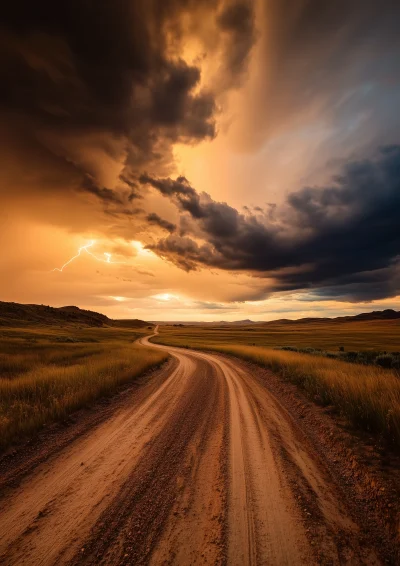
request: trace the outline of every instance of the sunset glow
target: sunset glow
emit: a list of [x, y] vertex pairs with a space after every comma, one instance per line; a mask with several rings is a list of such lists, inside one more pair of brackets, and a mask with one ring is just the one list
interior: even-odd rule
[[4, 48], [0, 184], [2, 198], [0, 236], [4, 259], [1, 264], [0, 291], [4, 300], [55, 305], [74, 304], [125, 319], [133, 312], [144, 319], [217, 320], [290, 318], [337, 315], [397, 306], [399, 297], [399, 212], [400, 114], [399, 35], [395, 24], [399, 8], [376, 2], [332, 2], [321, 8], [319, 2], [243, 0], [188, 3], [168, 1], [165, 10], [157, 3], [122, 1], [120, 8], [107, 1], [94, 15], [90, 4], [68, 6], [65, 17], [28, 8], [26, 24], [17, 13], [6, 14], [2, 34]]

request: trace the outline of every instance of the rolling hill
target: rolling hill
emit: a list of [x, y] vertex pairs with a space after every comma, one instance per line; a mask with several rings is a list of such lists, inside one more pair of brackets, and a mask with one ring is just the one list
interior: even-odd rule
[[43, 325], [48, 326], [77, 324], [92, 327], [115, 326], [121, 327], [138, 328], [146, 326], [150, 323], [138, 319], [126, 320], [113, 320], [102, 314], [93, 311], [81, 309], [75, 306], [68, 306], [56, 308], [44, 305], [28, 304], [22, 304], [10, 302], [0, 302], [0, 326], [8, 326], [19, 327], [29, 325]]
[[327, 317], [321, 317], [293, 319], [281, 319], [260, 323], [264, 326], [276, 324], [302, 324], [325, 323], [332, 324], [344, 322], [376, 321], [393, 320], [400, 319], [400, 311], [396, 311], [392, 309], [387, 309], [380, 311], [374, 311], [367, 313], [361, 313], [357, 315], [331, 318]]

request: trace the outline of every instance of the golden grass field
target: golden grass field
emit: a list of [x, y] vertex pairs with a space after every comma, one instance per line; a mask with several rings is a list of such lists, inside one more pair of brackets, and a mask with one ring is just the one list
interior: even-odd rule
[[[330, 324], [322, 323], [270, 324], [266, 326], [223, 327], [213, 326], [162, 326], [156, 341], [172, 345], [218, 351], [240, 357], [268, 368], [299, 386], [320, 403], [334, 405], [355, 424], [362, 429], [378, 432], [400, 446], [400, 379], [398, 371], [351, 363], [325, 357], [276, 349], [287, 346], [299, 348], [317, 348], [329, 352], [338, 352], [340, 346], [347, 351], [381, 351], [394, 352], [400, 350], [400, 320]], [[152, 332], [150, 328], [106, 327], [97, 328], [71, 325], [57, 327], [33, 325], [25, 328], [0, 327], [0, 449], [21, 438], [30, 435], [48, 423], [63, 419], [71, 412], [84, 406], [101, 396], [110, 394], [122, 384], [130, 382], [147, 370], [162, 363], [168, 357], [164, 353], [132, 344], [138, 337]]]
[[400, 351], [400, 321], [370, 321], [360, 323], [356, 322], [335, 325], [318, 323], [319, 324], [270, 325], [266, 327], [184, 327], [162, 326], [156, 341], [165, 344], [217, 351], [236, 356], [268, 368], [301, 388], [313, 399], [324, 405], [333, 405], [356, 426], [367, 431], [376, 432], [400, 447], [400, 376], [397, 371], [385, 369], [375, 366], [362, 365], [315, 355], [280, 350], [276, 348], [285, 346], [319, 348], [329, 351], [337, 351], [341, 345], [347, 350], [377, 350]]
[[274, 347], [293, 346], [299, 348], [317, 348], [333, 352], [338, 350], [340, 346], [344, 346], [346, 350], [363, 351], [373, 350], [400, 351], [400, 319], [395, 320], [380, 320], [356, 322], [330, 323], [323, 322], [313, 323], [268, 323], [264, 326], [259, 325], [239, 326], [186, 326], [182, 327], [166, 326], [159, 327], [163, 333], [167, 333], [179, 340], [184, 340], [187, 335], [192, 340], [200, 341], [209, 339], [217, 343], [252, 345], [267, 347]]
[[147, 370], [162, 363], [167, 357], [165, 353], [132, 344], [138, 337], [152, 331], [148, 329], [130, 329], [110, 327], [94, 328], [72, 326], [59, 328], [50, 327], [10, 328], [0, 328], [0, 449], [4, 449], [11, 443], [33, 433], [48, 423], [63, 419], [71, 412], [84, 406], [99, 397], [110, 394], [121, 385], [132, 381]]

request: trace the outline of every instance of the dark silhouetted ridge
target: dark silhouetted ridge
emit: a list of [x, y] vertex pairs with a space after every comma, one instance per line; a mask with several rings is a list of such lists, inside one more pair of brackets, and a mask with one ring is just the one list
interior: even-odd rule
[[131, 320], [114, 320], [110, 319], [105, 315], [93, 311], [81, 309], [76, 306], [68, 306], [56, 308], [51, 306], [30, 304], [22, 304], [10, 302], [0, 302], [0, 326], [17, 326], [17, 327], [36, 324], [50, 326], [68, 324], [78, 324], [92, 327], [113, 326], [120, 326], [132, 328], [145, 327], [148, 323], [137, 319]]
[[388, 320], [393, 320], [400, 319], [400, 311], [396, 311], [392, 309], [388, 309], [380, 311], [374, 311], [367, 313], [361, 313], [357, 315], [332, 318], [324, 317], [304, 318], [292, 320], [288, 319], [282, 319], [270, 321], [262, 323], [263, 325], [276, 324], [304, 324], [327, 323], [333, 324], [343, 322], [371, 321]]

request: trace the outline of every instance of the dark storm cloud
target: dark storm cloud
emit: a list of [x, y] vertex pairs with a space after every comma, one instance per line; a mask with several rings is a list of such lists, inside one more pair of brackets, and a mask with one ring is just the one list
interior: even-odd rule
[[166, 238], [161, 240], [155, 245], [149, 245], [148, 248], [162, 257], [171, 261], [176, 265], [186, 271], [196, 270], [199, 264], [210, 266], [213, 262], [216, 267], [222, 266], [222, 262], [216, 261], [216, 253], [212, 246], [207, 244], [200, 245], [189, 237], [172, 234]]
[[[199, 41], [204, 43], [207, 33], [196, 24], [204, 15], [224, 30], [219, 40], [227, 57], [220, 74], [237, 74], [245, 64], [251, 41], [246, 45], [245, 36], [253, 35], [251, 3], [228, 3], [224, 0], [107, 0], [102, 2], [73, 0], [59, 4], [44, 0], [35, 3], [16, 0], [3, 6], [0, 30], [0, 114], [7, 117], [10, 131], [21, 130], [21, 142], [15, 143], [15, 150], [31, 169], [40, 168], [46, 161], [56, 170], [61, 159], [71, 171], [76, 189], [91, 192], [103, 202], [117, 201], [116, 186], [103, 187], [93, 164], [85, 168], [78, 150], [76, 140], [81, 144], [80, 153], [86, 155], [93, 145], [121, 162], [124, 168], [119, 180], [132, 188], [129, 200], [139, 197], [134, 183], [145, 167], [156, 173], [169, 168], [173, 160], [171, 147], [174, 142], [190, 143], [215, 137], [216, 94], [200, 86], [201, 72], [198, 64], [189, 64], [182, 59], [183, 47], [188, 36], [198, 34]], [[41, 164], [36, 164], [35, 155], [39, 152], [43, 155]], [[2, 142], [6, 144], [8, 134], [4, 133]], [[87, 175], [94, 181], [88, 184]], [[52, 190], [59, 188], [53, 183]]]
[[136, 199], [138, 199], [142, 198], [142, 196], [138, 190], [138, 185], [134, 180], [130, 179], [124, 175], [122, 173], [119, 177], [120, 180], [125, 186], [130, 188], [130, 191], [127, 198], [128, 198], [128, 202], [132, 202]]
[[151, 213], [147, 215], [146, 219], [149, 224], [158, 226], [171, 233], [175, 231], [176, 229], [176, 225], [160, 217], [157, 213]]
[[[389, 129], [397, 131], [400, 120], [397, 110], [400, 87], [400, 35], [398, 31], [400, 3], [396, 0], [337, 0], [331, 3], [318, 0], [259, 0], [256, 23], [253, 0], [71, 0], [67, 2], [15, 0], [3, 6], [0, 27], [0, 174], [5, 180], [1, 192], [22, 202], [28, 191], [45, 197], [61, 191], [92, 195], [105, 207], [107, 227], [117, 226], [127, 239], [132, 237], [134, 215], [171, 233], [153, 247], [155, 252], [189, 271], [204, 266], [251, 273], [273, 279], [272, 290], [309, 289], [322, 298], [339, 297], [357, 301], [390, 296], [399, 291], [399, 212], [400, 147], [388, 147], [372, 159], [349, 162], [329, 187], [305, 188], [289, 195], [283, 207], [270, 203], [265, 210], [245, 207], [246, 214], [195, 190], [184, 176], [171, 180], [174, 143], [196, 143], [216, 136], [216, 120], [225, 90], [242, 83], [252, 48], [257, 37], [262, 47], [249, 94], [238, 114], [244, 117], [246, 142], [253, 146], [281, 133], [281, 129], [297, 129], [307, 123], [304, 140], [314, 127], [331, 130], [343, 146], [352, 131], [359, 142], [358, 118], [367, 116], [368, 135], [386, 141]], [[152, 187], [174, 203], [180, 212], [180, 227], [145, 209], [145, 186]], [[201, 64], [208, 59], [216, 75], [208, 86], [202, 83]], [[187, 47], [201, 46], [190, 62], [183, 60]], [[60, 213], [72, 226], [74, 214], [63, 209]], [[143, 208], [133, 208], [136, 200], [142, 198]]]
[[190, 213], [195, 218], [201, 218], [204, 214], [200, 202], [199, 196], [195, 190], [190, 185], [188, 181], [185, 177], [181, 176], [174, 180], [168, 178], [166, 179], [156, 179], [146, 174], [142, 174], [139, 179], [140, 183], [144, 185], [148, 184], [154, 187], [163, 195], [173, 197], [176, 202], [179, 203], [180, 208]]
[[180, 176], [175, 180], [169, 178], [163, 179], [156, 179], [146, 174], [142, 174], [139, 179], [140, 183], [145, 184], [149, 184], [160, 191], [164, 196], [171, 196], [175, 195], [179, 198], [182, 198], [182, 196], [192, 196], [197, 199], [198, 197], [197, 192], [190, 185], [189, 181], [184, 177]]
[[[180, 210], [190, 214], [192, 223], [185, 222], [186, 236], [182, 237], [175, 234], [159, 241], [152, 249], [161, 256], [172, 261], [184, 269], [192, 270], [201, 265], [225, 269], [251, 272], [262, 277], [274, 278], [275, 282], [271, 290], [282, 291], [305, 289], [317, 290], [321, 296], [346, 298], [352, 300], [369, 300], [395, 295], [399, 290], [400, 283], [398, 262], [400, 258], [400, 145], [381, 149], [374, 158], [346, 164], [340, 174], [335, 177], [331, 186], [316, 188], [305, 188], [289, 195], [284, 206], [276, 211], [276, 221], [271, 221], [267, 213], [263, 219], [250, 214], [243, 215], [227, 204], [215, 202], [207, 194], [199, 194], [185, 181], [146, 179], [150, 184], [172, 200]], [[187, 198], [192, 202], [196, 202], [195, 213], [187, 205]]]
[[211, 119], [215, 110], [215, 103], [211, 94], [202, 94], [202, 96], [188, 96], [200, 81], [200, 72], [198, 68], [189, 66], [182, 61], [171, 63], [160, 74], [152, 87], [151, 104], [151, 120], [161, 126], [182, 128], [173, 135], [196, 139], [211, 138], [215, 135], [214, 123]]
[[[137, 88], [150, 89], [147, 108], [149, 121], [158, 124], [166, 120], [166, 104], [173, 101], [174, 107], [169, 121], [174, 124], [183, 118], [186, 96], [189, 107], [195, 99], [199, 105], [203, 98], [192, 95], [191, 91], [199, 79], [199, 70], [180, 61], [174, 64], [166, 59], [164, 23], [178, 17], [181, 3], [166, 1], [149, 4], [143, 1], [118, 0], [99, 3], [72, 1], [60, 6], [50, 2], [37, 2], [34, 7], [30, 2], [9, 3], [2, 13], [4, 59], [3, 76], [9, 80], [3, 82], [2, 99], [9, 107], [24, 111], [62, 127], [104, 127], [120, 133], [128, 133], [133, 119], [142, 117], [131, 104]], [[153, 83], [157, 89], [151, 90]], [[206, 121], [211, 117], [204, 116]]]
[[196, 301], [193, 305], [194, 308], [206, 310], [219, 311], [231, 312], [237, 310], [239, 309], [236, 307], [228, 306], [225, 304], [214, 303], [203, 301]]
[[81, 187], [82, 191], [95, 195], [97, 197], [105, 203], [111, 203], [119, 205], [123, 205], [123, 201], [121, 198], [114, 190], [104, 187], [99, 187], [92, 178], [86, 175], [82, 182]]

